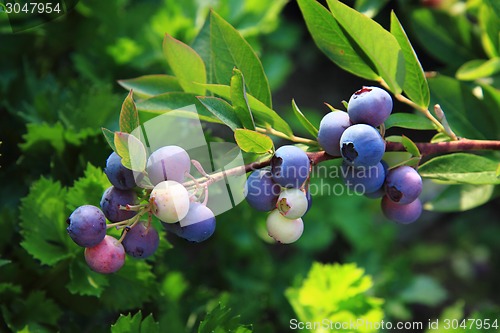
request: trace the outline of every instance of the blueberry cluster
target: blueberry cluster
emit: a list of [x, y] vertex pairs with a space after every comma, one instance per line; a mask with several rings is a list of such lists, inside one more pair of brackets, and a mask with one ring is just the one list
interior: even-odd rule
[[382, 160], [385, 150], [385, 142], [376, 127], [382, 125], [392, 112], [393, 104], [391, 97], [386, 91], [377, 87], [363, 87], [352, 95], [348, 103], [348, 108], [347, 112], [338, 111], [327, 114], [321, 121], [318, 135], [318, 141], [325, 151], [332, 156], [343, 156], [342, 175], [346, 185], [356, 192], [365, 194], [369, 198], [382, 198], [382, 210], [386, 217], [399, 223], [405, 224], [414, 222], [420, 215], [422, 211], [422, 205], [418, 197], [422, 190], [422, 179], [416, 170], [408, 166], [402, 166], [389, 170], [388, 165]]
[[[189, 193], [183, 183], [191, 168], [191, 161], [187, 152], [179, 146], [166, 146], [158, 149], [149, 156], [144, 174], [134, 175], [133, 171], [124, 166], [120, 156], [113, 152], [107, 160], [104, 171], [112, 185], [103, 193], [100, 203], [100, 208], [90, 205], [84, 205], [75, 209], [67, 220], [68, 226], [67, 230], [69, 235], [76, 244], [84, 248], [85, 259], [90, 268], [96, 272], [108, 274], [118, 271], [125, 263], [125, 253], [135, 258], [146, 258], [155, 253], [159, 243], [159, 234], [151, 225], [151, 215], [156, 216], [168, 231], [191, 242], [200, 242], [209, 238], [215, 232], [215, 215], [204, 203], [196, 202], [201, 198], [196, 195], [200, 188], [195, 188], [193, 193]], [[119, 240], [107, 234], [107, 229], [114, 227], [124, 230]], [[148, 214], [150, 218], [146, 221], [140, 220], [143, 214]], [[149, 183], [150, 190], [142, 189]]]
[[245, 187], [245, 193], [246, 199], [250, 206], [257, 210], [271, 212], [268, 216], [266, 223], [268, 234], [278, 242], [288, 244], [296, 241], [302, 234], [304, 228], [302, 217], [309, 209], [311, 204], [311, 196], [305, 188], [310, 172], [310, 161], [306, 153], [296, 146], [286, 145], [276, 150], [269, 167], [253, 171], [248, 178]]

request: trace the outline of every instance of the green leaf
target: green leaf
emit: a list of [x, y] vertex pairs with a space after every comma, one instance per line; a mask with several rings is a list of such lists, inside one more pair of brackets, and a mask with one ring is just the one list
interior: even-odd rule
[[[20, 297], [13, 301], [9, 306], [13, 310], [14, 320], [10, 324], [14, 326], [14, 331], [20, 331], [23, 327], [17, 326], [20, 324], [25, 325], [29, 324], [31, 326], [39, 325], [46, 328], [49, 326], [55, 329], [59, 320], [63, 314], [61, 308], [51, 299], [46, 297], [46, 293], [43, 291], [33, 291], [28, 296]], [[40, 328], [32, 331], [35, 332], [44, 332]]]
[[128, 95], [123, 102], [119, 118], [119, 122], [120, 132], [131, 133], [139, 126], [139, 117], [135, 103], [133, 99], [133, 92], [131, 89]]
[[92, 271], [89, 267], [83, 260], [79, 260], [75, 258], [70, 264], [69, 271], [70, 280], [66, 286], [70, 293], [85, 296], [92, 296], [99, 297], [102, 293], [109, 283], [107, 278], [105, 275]]
[[130, 313], [126, 316], [122, 314], [115, 323], [111, 327], [111, 333], [160, 333], [160, 327], [158, 322], [156, 322], [151, 314], [142, 320], [142, 314], [139, 310], [133, 317]]
[[390, 0], [356, 0], [355, 3], [354, 8], [361, 13], [367, 16], [367, 17], [374, 18], [380, 11], [389, 1]]
[[[271, 127], [292, 137], [293, 133], [287, 122], [282, 118], [273, 110], [268, 107], [260, 101], [251, 95], [247, 94], [249, 104], [253, 114], [255, 122], [257, 126], [261, 126], [266, 128]], [[210, 84], [205, 85], [207, 89], [220, 96], [228, 100], [231, 98], [230, 93], [230, 87], [226, 85]]]
[[402, 137], [402, 141], [401, 142], [407, 151], [413, 155], [415, 157], [420, 157], [421, 155], [419, 150], [415, 143], [409, 138], [403, 135]]
[[112, 131], [103, 127], [101, 129], [104, 136], [108, 144], [112, 149], [112, 150], [116, 152], [116, 147], [114, 143], [115, 132]]
[[[325, 265], [314, 262], [307, 276], [298, 286], [286, 290], [285, 295], [295, 312], [299, 320], [303, 322], [320, 322], [326, 319], [335, 322], [346, 322], [360, 320], [367, 322], [376, 322], [383, 319], [382, 300], [369, 296], [368, 292], [373, 286], [372, 278], [366, 275], [363, 269], [359, 268], [354, 264], [343, 264]], [[360, 328], [359, 332], [377, 332], [374, 328]]]
[[[205, 107], [200, 103], [195, 94], [179, 92], [171, 92], [158, 95], [141, 101], [137, 103], [137, 107], [141, 115], [145, 119], [141, 119], [143, 123], [156, 116], [168, 112], [173, 112], [177, 115], [209, 122], [221, 123], [222, 122], [211, 113], [207, 111]], [[185, 109], [194, 105], [196, 107], [197, 114]]]
[[300, 110], [297, 105], [294, 99], [292, 99], [292, 108], [295, 115], [299, 121], [303, 126], [313, 137], [313, 138], [317, 138], [318, 134], [318, 129], [313, 125], [311, 123]]
[[441, 212], [453, 212], [470, 210], [486, 203], [497, 196], [494, 185], [481, 185], [463, 184], [461, 185], [449, 185], [434, 198], [424, 204], [424, 209], [427, 210]]
[[245, 333], [250, 333], [253, 331], [250, 326], [244, 326], [239, 323], [239, 316], [233, 315], [231, 309], [226, 307], [224, 304], [219, 303], [217, 306], [207, 313], [205, 317], [200, 323], [198, 329], [198, 333], [215, 333], [213, 332], [222, 333], [226, 332]]
[[236, 142], [241, 149], [246, 152], [257, 153], [265, 153], [273, 150], [273, 142], [271, 138], [265, 134], [259, 133], [255, 131], [244, 129], [237, 129], [234, 131], [234, 135]]
[[231, 77], [230, 90], [232, 104], [236, 114], [241, 122], [243, 127], [251, 130], [255, 130], [255, 125], [250, 107], [249, 108], [245, 87], [245, 81], [243, 75], [239, 69], [233, 68], [233, 76]]
[[430, 95], [429, 88], [424, 71], [418, 58], [411, 44], [403, 27], [393, 11], [391, 13], [391, 22], [390, 31], [397, 41], [402, 50], [405, 62], [405, 75], [403, 87], [403, 90], [410, 99], [418, 105], [427, 108], [430, 101]]
[[445, 289], [432, 278], [428, 276], [421, 275], [415, 277], [411, 283], [406, 289], [402, 291], [400, 298], [407, 303], [416, 303], [425, 305], [430, 306], [436, 306], [442, 303], [447, 297], [447, 293]]
[[158, 74], [156, 75], [146, 75], [131, 79], [121, 80], [118, 81], [119, 84], [126, 89], [133, 90], [134, 95], [140, 98], [146, 98], [168, 92], [175, 92], [182, 91], [182, 89], [177, 78], [169, 75]]
[[[383, 160], [387, 163], [390, 169], [403, 165], [416, 166], [421, 159], [417, 157], [413, 157], [411, 153], [407, 152], [396, 152], [388, 151], [390, 152], [385, 152], [383, 156]], [[401, 142], [401, 137], [397, 137], [396, 142]], [[385, 139], [388, 141], [392, 141], [392, 136]]]
[[82, 205], [89, 204], [99, 207], [102, 194], [111, 185], [107, 177], [101, 169], [88, 163], [85, 171], [84, 172], [84, 176], [75, 181], [72, 187], [68, 189], [66, 196], [66, 207], [71, 211]]
[[11, 263], [11, 260], [4, 259], [0, 259], [0, 267], [1, 267], [10, 263]]
[[146, 166], [147, 158], [146, 150], [143, 143], [139, 139], [132, 135], [127, 133], [121, 132], [115, 132], [114, 141], [117, 150], [117, 154], [122, 158], [122, 165], [131, 170], [139, 172], [143, 172]]
[[[490, 0], [490, 4], [488, 6], [487, 1], [480, 6], [478, 18], [479, 20], [479, 25], [481, 29], [481, 39], [483, 47], [487, 55], [491, 58], [500, 57], [500, 38], [499, 34], [500, 26], [500, 4], [496, 0], [494, 5]], [[497, 7], [497, 12], [496, 14], [492, 7], [496, 5]]]
[[375, 71], [367, 61], [365, 55], [361, 52], [355, 42], [348, 36], [328, 10], [315, 0], [298, 0], [298, 3], [304, 17], [307, 27], [319, 49], [331, 60], [341, 68], [353, 74], [369, 80], [379, 80], [380, 76]]
[[39, 178], [31, 187], [28, 195], [21, 200], [20, 217], [21, 223], [20, 225], [23, 238], [21, 245], [26, 251], [43, 264], [51, 266], [73, 255], [72, 250], [77, 248], [72, 242], [66, 231], [66, 220], [69, 215], [66, 209], [65, 199], [67, 194], [66, 189], [62, 187], [60, 183], [43, 178]]
[[384, 123], [386, 129], [394, 127], [398, 127], [410, 129], [421, 130], [432, 130], [436, 129], [435, 125], [427, 118], [423, 116], [417, 114], [405, 113], [393, 113]]
[[185, 92], [201, 95], [205, 95], [205, 89], [201, 86], [194, 83], [206, 83], [206, 71], [204, 62], [198, 54], [192, 48], [178, 40], [167, 34], [166, 33], [163, 43], [163, 52], [170, 67], [179, 81], [179, 83]]
[[261, 63], [257, 55], [245, 39], [241, 36], [239, 32], [214, 11], [211, 11], [210, 21], [211, 27], [211, 48], [214, 60], [214, 74], [218, 83], [228, 84], [232, 75], [233, 68], [236, 67], [244, 74], [249, 95], [250, 94], [270, 108], [272, 107], [271, 94], [269, 84]]
[[197, 98], [205, 107], [209, 111], [223, 123], [230, 127], [233, 131], [239, 128], [243, 127], [240, 120], [237, 116], [232, 106], [224, 100], [216, 97], [201, 96]]
[[403, 54], [396, 38], [376, 22], [337, 0], [326, 0], [334, 17], [357, 44], [375, 66], [376, 71], [387, 84], [391, 91], [395, 94], [401, 93], [403, 84], [405, 79], [405, 60]]
[[493, 59], [485, 60], [479, 59], [470, 61], [464, 64], [460, 67], [456, 73], [456, 78], [460, 80], [469, 81], [494, 76], [500, 72], [500, 58], [491, 58]]
[[496, 174], [499, 163], [484, 157], [476, 155], [464, 153], [455, 153], [448, 155], [440, 156], [436, 157], [421, 165], [418, 170], [420, 175], [427, 178], [434, 179], [449, 183], [455, 184], [459, 183], [466, 184], [484, 185], [491, 184], [500, 184], [500, 179]]

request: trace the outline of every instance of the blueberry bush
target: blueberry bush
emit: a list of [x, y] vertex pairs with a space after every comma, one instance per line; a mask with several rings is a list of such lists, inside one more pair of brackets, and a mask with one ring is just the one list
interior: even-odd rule
[[[0, 42], [6, 61], [0, 63], [0, 99], [2, 136], [0, 266], [0, 331], [22, 332], [362, 332], [440, 332], [499, 332], [500, 298], [495, 291], [500, 277], [498, 200], [500, 179], [500, 7], [494, 0], [390, 2], [386, 0], [344, 2], [335, 0], [259, 1], [89, 1], [67, 4], [64, 17], [43, 24], [27, 14], [19, 18], [0, 12]], [[357, 327], [341, 327], [355, 321]]]

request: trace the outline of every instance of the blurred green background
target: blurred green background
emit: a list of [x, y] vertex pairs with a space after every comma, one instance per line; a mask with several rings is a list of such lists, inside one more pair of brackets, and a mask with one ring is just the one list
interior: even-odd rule
[[[98, 204], [103, 188], [108, 186], [101, 170], [110, 151], [101, 133], [101, 126], [116, 130], [121, 103], [127, 94], [116, 81], [147, 74], [170, 73], [160, 49], [165, 32], [189, 44], [202, 26], [209, 9], [213, 8], [242, 33], [261, 58], [273, 92], [274, 109], [302, 135], [290, 108], [292, 97], [315, 125], [328, 110], [324, 101], [338, 108], [360, 87], [369, 83], [340, 70], [315, 47], [295, 2], [251, 0], [174, 1], [85, 0], [59, 19], [13, 33], [5, 14], [0, 14], [0, 167], [0, 254], [0, 332], [107, 332], [121, 314], [142, 312], [143, 318], [151, 313], [163, 332], [193, 332], [211, 329], [199, 325], [201, 319], [224, 332], [251, 324], [254, 332], [289, 332], [291, 318], [356, 318], [362, 315], [375, 320], [425, 322], [437, 318], [500, 318], [498, 284], [500, 277], [500, 232], [498, 199], [476, 209], [459, 213], [426, 212], [414, 225], [400, 226], [386, 220], [381, 214], [378, 201], [349, 196], [314, 196], [312, 208], [304, 218], [305, 232], [296, 245], [272, 245], [265, 236], [265, 214], [254, 211], [244, 203], [218, 217], [216, 234], [204, 244], [191, 244], [162, 233], [164, 239], [157, 254], [145, 263], [127, 259], [126, 270], [114, 277], [102, 277], [83, 267], [83, 252], [72, 243], [73, 251], [50, 262], [44, 254], [32, 255], [48, 243], [65, 238], [64, 219], [81, 199]], [[357, 1], [357, 7], [377, 14], [374, 19], [386, 26], [391, 8], [396, 10], [426, 70], [453, 74], [464, 61], [488, 56], [475, 39], [459, 53], [444, 58], [440, 48], [425, 43], [425, 13], [438, 13], [449, 20], [441, 20], [443, 29], [453, 29], [453, 23], [465, 19], [474, 28], [478, 1]], [[433, 133], [406, 132], [415, 141], [429, 140]], [[17, 22], [18, 27], [29, 27], [38, 21]], [[432, 184], [425, 185], [429, 195], [435, 190]], [[405, 106], [396, 104], [396, 110], [407, 110]]]

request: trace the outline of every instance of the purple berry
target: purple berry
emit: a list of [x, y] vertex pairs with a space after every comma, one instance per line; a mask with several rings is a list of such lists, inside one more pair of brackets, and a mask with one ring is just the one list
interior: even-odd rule
[[356, 192], [362, 194], [375, 192], [382, 188], [384, 183], [385, 177], [385, 171], [383, 166], [380, 162], [374, 166], [364, 167], [354, 167], [343, 164], [342, 169], [343, 177], [345, 184]]
[[70, 216], [67, 221], [69, 225], [67, 231], [73, 241], [80, 246], [85, 247], [91, 247], [100, 243], [104, 238], [106, 234], [106, 218], [102, 211], [97, 207], [90, 205], [85, 205], [77, 208]]
[[192, 242], [201, 242], [206, 240], [214, 233], [216, 225], [216, 220], [212, 211], [204, 205], [193, 201], [190, 205], [188, 213], [184, 218], [179, 221], [180, 231], [177, 235], [180, 237]]
[[376, 127], [381, 125], [391, 114], [393, 106], [392, 97], [384, 90], [377, 87], [363, 87], [363, 88], [355, 92], [351, 97], [348, 104], [348, 114], [353, 124], [367, 124]]
[[422, 212], [422, 204], [419, 198], [408, 204], [402, 205], [394, 202], [386, 196], [384, 196], [381, 202], [382, 211], [387, 218], [396, 222], [403, 224], [409, 224], [417, 220], [420, 216]]
[[[379, 189], [373, 192], [369, 193], [364, 193], [364, 195], [368, 198], [372, 199], [376, 199], [381, 198], [386, 195], [384, 185], [382, 185]], [[387, 163], [383, 160], [379, 163], [381, 163], [384, 169], [385, 178], [387, 176], [389, 167]]]
[[394, 202], [400, 204], [408, 204], [414, 201], [422, 192], [422, 179], [416, 170], [408, 166], [401, 166], [391, 170], [390, 170], [387, 176], [385, 184], [385, 191], [388, 197]]
[[330, 112], [324, 116], [320, 123], [318, 134], [318, 143], [322, 146], [326, 153], [333, 156], [340, 156], [340, 139], [342, 134], [351, 124], [349, 116], [346, 112], [340, 111]]
[[379, 163], [381, 160], [385, 151], [385, 142], [377, 130], [371, 126], [363, 124], [357, 124], [351, 126], [345, 130], [341, 137], [340, 143], [341, 153], [344, 160], [348, 165], [359, 167], [373, 166]]
[[139, 222], [127, 232], [122, 242], [122, 244], [127, 254], [137, 258], [145, 258], [151, 256], [155, 252], [158, 247], [159, 243], [159, 236], [157, 231], [151, 226], [148, 228], [144, 222]]
[[125, 252], [124, 248], [120, 242], [111, 236], [107, 235], [100, 243], [93, 247], [85, 248], [84, 254], [86, 262], [93, 271], [104, 274], [109, 274], [118, 271], [123, 265], [125, 261]]
[[182, 183], [185, 178], [185, 174], [190, 172], [191, 163], [188, 153], [182, 148], [178, 146], [173, 145], [160, 148], [153, 152], [148, 159], [146, 169], [152, 184], [155, 185], [163, 181], [170, 180]]
[[244, 193], [247, 201], [251, 207], [259, 211], [270, 211], [275, 208], [278, 197], [281, 191], [281, 187], [273, 181], [270, 166], [265, 168], [256, 170], [251, 173], [246, 182]]
[[102, 210], [107, 219], [113, 222], [117, 222], [129, 219], [136, 215], [136, 211], [129, 211], [120, 209], [120, 205], [125, 206], [128, 204], [133, 205], [137, 204], [138, 199], [136, 193], [132, 190], [120, 190], [112, 186], [105, 191], [101, 199], [100, 204]]
[[310, 165], [310, 161], [306, 153], [296, 146], [286, 145], [277, 149], [271, 160], [271, 171], [273, 179], [275, 182], [284, 187], [293, 188], [298, 188], [305, 182], [309, 175]]
[[120, 160], [122, 160], [120, 156], [114, 152], [108, 157], [104, 171], [112, 185], [121, 190], [128, 190], [134, 188], [136, 184], [134, 177], [133, 171], [124, 167]]

